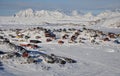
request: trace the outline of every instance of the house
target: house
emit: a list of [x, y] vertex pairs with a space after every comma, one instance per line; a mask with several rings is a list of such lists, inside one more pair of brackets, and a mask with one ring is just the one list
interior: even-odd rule
[[77, 38], [78, 37], [74, 35], [71, 37], [71, 41], [75, 41]]
[[56, 35], [52, 32], [50, 31], [52, 30], [45, 30], [45, 37], [49, 37], [55, 39], [56, 37]]
[[42, 41], [36, 40], [30, 40], [30, 43], [42, 43]]
[[20, 44], [20, 46], [25, 47], [33, 48], [34, 49], [39, 48], [39, 46], [34, 44]]
[[26, 35], [25, 38], [25, 39], [29, 39], [31, 37]]
[[11, 34], [8, 35], [12, 38], [15, 38], [15, 36]]
[[37, 36], [34, 38], [39, 39], [41, 38], [41, 36]]
[[104, 38], [103, 41], [110, 41], [110, 39], [108, 38]]
[[77, 36], [81, 34], [77, 31], [77, 33], [76, 31], [74, 35]]
[[22, 57], [28, 57], [30, 55], [26, 52], [25, 51], [22, 55]]
[[68, 39], [69, 35], [67, 34], [66, 34], [62, 36], [62, 39]]
[[60, 41], [59, 39], [58, 44], [63, 44], [65, 42], [61, 40]]
[[0, 39], [4, 39], [4, 37], [2, 36], [0, 36]]
[[23, 36], [21, 35], [17, 35], [16, 38], [23, 38]]
[[120, 41], [118, 40], [114, 40], [114, 43], [119, 44], [120, 44]]
[[114, 33], [108, 33], [109, 38], [116, 38], [116, 34]]
[[39, 48], [39, 46], [34, 44], [28, 44], [27, 47], [35, 49]]
[[20, 46], [25, 47], [29, 46], [27, 45], [29, 44], [20, 44]]
[[45, 42], [51, 42], [53, 40], [49, 38], [45, 40], [47, 41]]

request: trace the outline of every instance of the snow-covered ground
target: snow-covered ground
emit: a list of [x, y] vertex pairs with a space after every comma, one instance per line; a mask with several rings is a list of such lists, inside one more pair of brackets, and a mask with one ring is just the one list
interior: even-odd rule
[[[86, 45], [80, 45], [82, 44], [76, 45], [65, 45], [47, 44], [41, 44], [41, 46], [44, 50], [45, 48], [45, 52], [52, 53], [56, 54], [57, 55], [69, 57], [73, 58], [77, 60], [77, 63], [71, 64], [66, 64], [63, 66], [59, 64], [48, 64], [44, 63], [36, 64], [21, 64], [17, 63], [12, 60], [8, 60], [9, 62], [6, 61], [5, 65], [4, 63], [3, 66], [4, 70], [0, 70], [0, 76], [33, 76], [81, 76], [79, 75], [86, 76], [119, 76], [120, 74], [120, 55], [120, 46], [114, 46], [110, 45], [104, 46], [105, 45], [97, 46], [93, 46], [85, 44]], [[48, 68], [49, 66], [49, 69], [45, 69]], [[9, 74], [10, 73], [12, 74]]]
[[[44, 43], [45, 39], [41, 34], [43, 42], [38, 44], [41, 48], [37, 49], [32, 49], [32, 51], [35, 51], [44, 53], [49, 55], [53, 53], [54, 54], [58, 56], [61, 56], [70, 58], [74, 59], [78, 62], [76, 63], [67, 63], [64, 65], [57, 63], [51, 64], [44, 61], [41, 61], [41, 62], [37, 64], [33, 63], [28, 64], [21, 64], [21, 61], [24, 61], [24, 57], [23, 59], [19, 58], [3, 59], [0, 60], [0, 76], [120, 76], [120, 44], [117, 44], [113, 42], [114, 38], [113, 40], [112, 38], [110, 42], [100, 42], [100, 44], [94, 44], [87, 41], [84, 43], [68, 43], [67, 40], [63, 40], [66, 42], [63, 44], [59, 44], [58, 45], [57, 40], [55, 40], [51, 42], [45, 42]], [[25, 10], [21, 11], [14, 16], [6, 17], [0, 17], [0, 29], [7, 29], [7, 31], [5, 30], [0, 33], [4, 33], [5, 36], [9, 38], [7, 34], [17, 35], [13, 32], [9, 31], [9, 29], [21, 29], [25, 30], [29, 28], [40, 27], [41, 27], [53, 30], [54, 29], [62, 29], [67, 28], [65, 29], [71, 28], [80, 29], [85, 27], [91, 29], [99, 30], [105, 32], [111, 32], [115, 33], [120, 34], [120, 12], [118, 11], [106, 11], [96, 16], [94, 16], [90, 13], [89, 13], [85, 15], [81, 15], [74, 11], [72, 16], [69, 16], [60, 12], [56, 11], [44, 11], [46, 10], [38, 11], [34, 11], [31, 9], [27, 9], [29, 10]], [[10, 52], [11, 51], [9, 47], [5, 45], [0, 44], [0, 51], [6, 52]], [[29, 33], [32, 38], [30, 39], [34, 39], [33, 37], [39, 34], [31, 33], [35, 31], [28, 31], [23, 34], [25, 34]], [[58, 33], [54, 33], [59, 37], [65, 33], [61, 33], [57, 32]], [[120, 43], [120, 37], [116, 38]], [[83, 38], [87, 37], [81, 34], [81, 35]], [[75, 32], [73, 32], [69, 34], [71, 35]]]

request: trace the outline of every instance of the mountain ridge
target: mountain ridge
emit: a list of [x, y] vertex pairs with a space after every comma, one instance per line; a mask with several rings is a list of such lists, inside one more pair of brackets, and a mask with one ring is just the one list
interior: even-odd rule
[[101, 14], [95, 15], [94, 16], [91, 12], [85, 13], [87, 14], [82, 14], [75, 10], [74, 9], [71, 13], [71, 15], [66, 14], [66, 13], [55, 10], [53, 11], [48, 10], [44, 10], [36, 11], [30, 8], [28, 9], [19, 11], [18, 13], [14, 14], [14, 16], [6, 17], [8, 16], [0, 17], [0, 25], [5, 24], [16, 24], [31, 25], [39, 25], [43, 24], [42, 25], [47, 23], [48, 24], [70, 24], [68, 23], [83, 25], [95, 25], [100, 24], [100, 26], [110, 27], [117, 28], [115, 27], [120, 27], [120, 11], [119, 9], [110, 11], [110, 10], [105, 11], [100, 13]]

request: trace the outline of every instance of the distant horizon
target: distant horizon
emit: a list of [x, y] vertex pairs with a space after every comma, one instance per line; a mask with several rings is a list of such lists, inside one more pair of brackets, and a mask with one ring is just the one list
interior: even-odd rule
[[84, 13], [91, 12], [94, 14], [97, 14], [103, 11], [108, 10], [112, 10], [117, 8], [120, 9], [120, 0], [0, 0], [0, 16], [9, 16], [13, 15], [21, 10], [25, 10], [26, 9], [31, 8], [35, 10], [61, 10], [66, 13], [67, 12], [71, 11], [72, 10], [83, 11]]
[[58, 9], [37, 9], [29, 8], [25, 8], [27, 9], [14, 10], [4, 10], [4, 12], [9, 12], [7, 13], [0, 13], [0, 16], [12, 16], [17, 13], [23, 10], [32, 9], [36, 11], [46, 10], [53, 11], [57, 10], [66, 14], [71, 14], [72, 11], [77, 11], [77, 12], [86, 14], [87, 13], [93, 13], [91, 14], [96, 15], [105, 11], [109, 10], [112, 11], [110, 10], [115, 10], [119, 8], [113, 9], [99, 9], [101, 10], [96, 9], [92, 9], [91, 10], [89, 9], [74, 10], [70, 10]]

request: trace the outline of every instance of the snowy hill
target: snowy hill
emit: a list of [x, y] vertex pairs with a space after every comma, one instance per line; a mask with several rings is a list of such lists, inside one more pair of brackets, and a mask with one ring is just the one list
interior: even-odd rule
[[115, 17], [107, 19], [104, 21], [103, 26], [115, 28], [120, 28], [120, 15], [119, 17]]

